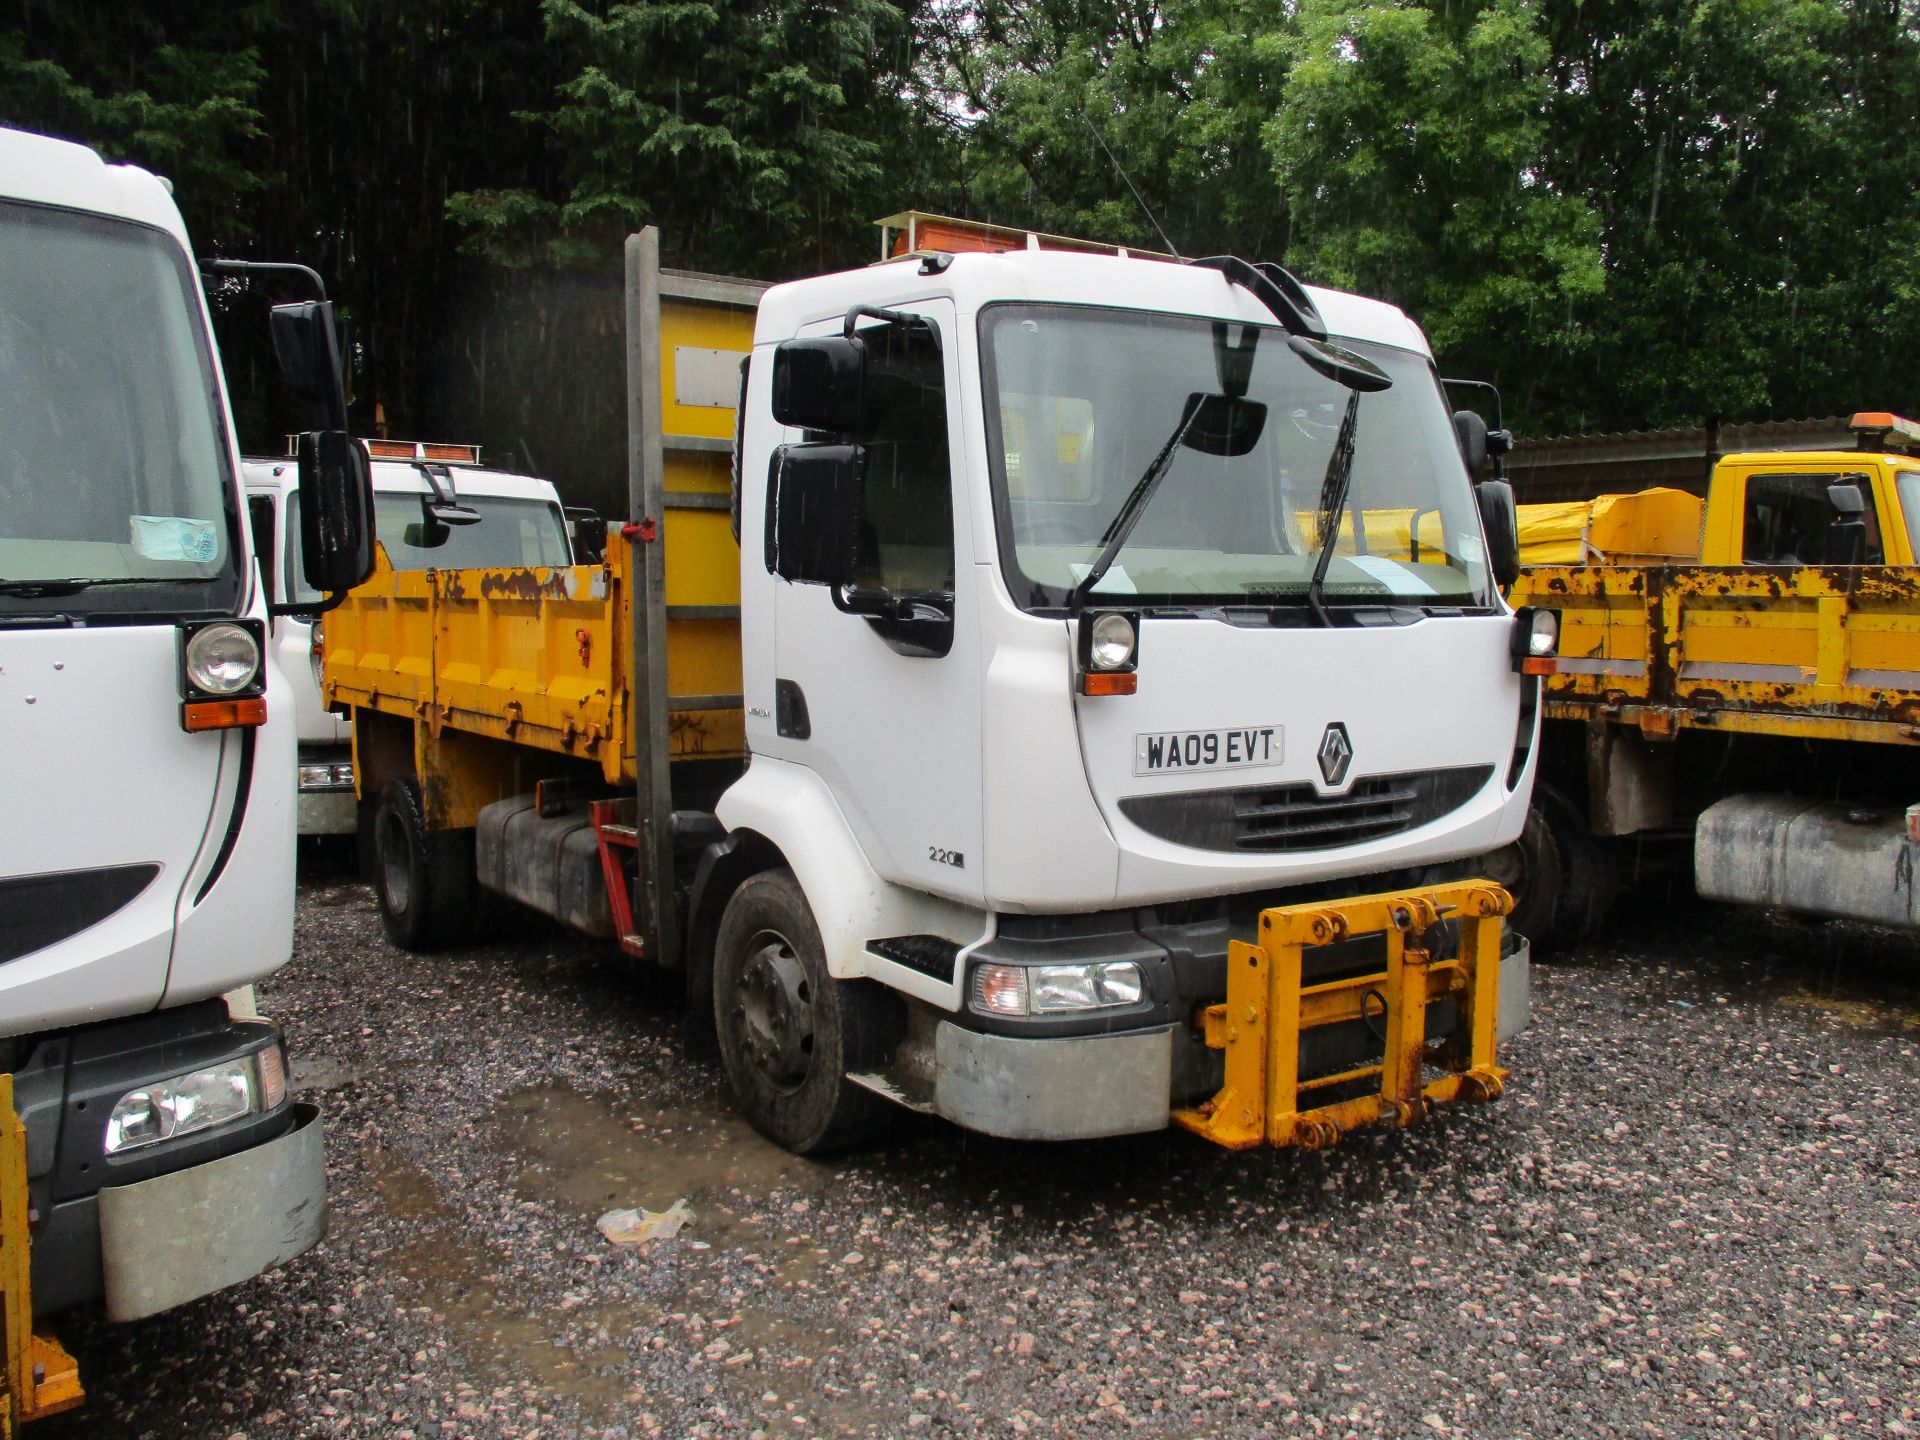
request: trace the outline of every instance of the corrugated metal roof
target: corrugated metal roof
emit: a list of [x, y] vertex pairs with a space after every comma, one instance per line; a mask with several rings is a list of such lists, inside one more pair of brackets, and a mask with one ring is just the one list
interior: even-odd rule
[[1505, 469], [1522, 501], [1568, 500], [1664, 485], [1704, 494], [1714, 457], [1738, 451], [1778, 451], [1857, 448], [1849, 416], [1537, 438], [1520, 441], [1506, 458]]

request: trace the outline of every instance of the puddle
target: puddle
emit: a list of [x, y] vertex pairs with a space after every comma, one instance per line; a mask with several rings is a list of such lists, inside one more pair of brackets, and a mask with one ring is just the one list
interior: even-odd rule
[[1864, 1000], [1806, 993], [1780, 995], [1778, 1003], [1815, 1011], [1849, 1028], [1873, 1031], [1901, 1030], [1912, 1031], [1920, 1028], [1920, 1011], [1882, 1001]]
[[739, 1407], [777, 1425], [802, 1412], [822, 1433], [900, 1433], [905, 1419], [857, 1392], [825, 1393], [814, 1384], [812, 1366], [837, 1351], [844, 1337], [840, 1326], [780, 1313], [778, 1295], [804, 1290], [820, 1294], [861, 1282], [832, 1269], [832, 1252], [816, 1233], [813, 1197], [833, 1182], [841, 1167], [796, 1157], [764, 1139], [730, 1109], [647, 1111], [558, 1086], [543, 1086], [507, 1096], [487, 1117], [494, 1146], [509, 1160], [504, 1182], [516, 1197], [561, 1205], [590, 1222], [609, 1209], [633, 1205], [660, 1211], [684, 1197], [694, 1217], [677, 1238], [655, 1244], [672, 1257], [680, 1286], [651, 1312], [656, 1320], [671, 1311], [713, 1314], [712, 1288], [732, 1288], [738, 1277], [721, 1281], [721, 1261], [750, 1262], [771, 1282], [770, 1305], [737, 1298], [722, 1303], [734, 1322], [703, 1331], [709, 1376]]
[[298, 1057], [290, 1065], [289, 1088], [291, 1093], [298, 1094], [309, 1091], [322, 1092], [340, 1087], [359, 1078], [359, 1072], [328, 1056]]
[[559, 1327], [548, 1313], [531, 1314], [502, 1296], [485, 1250], [447, 1220], [447, 1211], [427, 1174], [389, 1151], [365, 1152], [371, 1184], [391, 1218], [418, 1223], [431, 1233], [402, 1242], [377, 1259], [381, 1266], [408, 1282], [400, 1303], [427, 1307], [432, 1319], [473, 1363], [484, 1391], [528, 1383], [563, 1394], [591, 1418], [606, 1420], [627, 1409], [631, 1386], [622, 1373], [630, 1359], [624, 1338], [650, 1331], [661, 1317], [655, 1307], [600, 1306], [584, 1308], [569, 1318], [576, 1328], [583, 1323], [598, 1342], [582, 1349], [555, 1342]]
[[508, 1096], [489, 1116], [488, 1128], [514, 1164], [507, 1186], [522, 1198], [562, 1203], [591, 1221], [609, 1209], [637, 1206], [664, 1211], [677, 1199], [686, 1198], [694, 1218], [679, 1240], [765, 1253], [788, 1281], [815, 1268], [812, 1242], [790, 1247], [785, 1242], [808, 1231], [805, 1214], [793, 1215], [790, 1205], [826, 1188], [838, 1167], [797, 1157], [769, 1142], [731, 1111], [627, 1111], [610, 1100], [589, 1098], [565, 1087], [545, 1086]]

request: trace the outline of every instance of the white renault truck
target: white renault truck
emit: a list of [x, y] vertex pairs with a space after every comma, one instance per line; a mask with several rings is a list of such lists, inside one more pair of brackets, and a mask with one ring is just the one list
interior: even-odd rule
[[[0, 833], [0, 1038], [1, 1136], [24, 1134], [25, 1207], [0, 1183], [0, 1250], [31, 1253], [31, 1304], [0, 1267], [9, 1345], [32, 1315], [95, 1302], [114, 1320], [147, 1316], [256, 1274], [312, 1246], [324, 1229], [325, 1173], [316, 1108], [290, 1099], [280, 1028], [235, 1012], [222, 997], [271, 973], [290, 959], [293, 915], [294, 729], [289, 687], [264, 643], [270, 610], [246, 527], [239, 455], [205, 297], [180, 216], [164, 180], [55, 139], [0, 130]], [[373, 562], [365, 455], [346, 435], [333, 307], [312, 302], [274, 307], [274, 345], [298, 392], [316, 407], [319, 428], [301, 439], [301, 491], [308, 518], [305, 578], [323, 600], [355, 583]]]
[[[594, 522], [586, 512], [566, 510], [550, 480], [481, 467], [478, 445], [377, 439], [364, 441], [370, 453], [377, 539], [395, 569], [568, 565], [573, 559], [572, 529]], [[284, 612], [272, 621], [269, 644], [291, 688], [297, 731], [297, 831], [301, 837], [352, 835], [358, 830], [349, 721], [325, 708], [314, 641], [324, 630], [318, 619]], [[301, 571], [299, 496], [295, 458], [246, 458], [244, 478], [252, 535], [272, 604], [308, 608], [323, 598], [304, 582]]]
[[630, 517], [601, 567], [377, 574], [328, 619], [326, 694], [355, 713], [356, 782], [378, 807], [379, 895], [390, 935], [415, 949], [461, 937], [477, 883], [685, 975], [693, 1016], [715, 1031], [736, 1100], [756, 1126], [799, 1152], [849, 1143], [902, 1103], [999, 1136], [1063, 1140], [1183, 1125], [1223, 1144], [1326, 1144], [1359, 1124], [1415, 1122], [1429, 1103], [1499, 1094], [1495, 1044], [1527, 1017], [1525, 950], [1501, 946], [1506, 895], [1459, 864], [1518, 834], [1533, 779], [1539, 669], [1552, 663], [1553, 615], [1509, 610], [1496, 581], [1517, 559], [1511, 492], [1487, 479], [1485, 425], [1448, 412], [1423, 334], [1400, 310], [1236, 260], [1178, 263], [911, 218], [912, 241], [882, 265], [769, 288], [659, 269], [654, 235], [629, 241]]

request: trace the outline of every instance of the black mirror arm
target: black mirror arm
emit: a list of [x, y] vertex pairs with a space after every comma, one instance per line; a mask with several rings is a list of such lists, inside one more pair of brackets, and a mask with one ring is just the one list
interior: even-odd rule
[[318, 273], [309, 267], [298, 263], [249, 261], [217, 257], [202, 257], [196, 262], [202, 273], [243, 275], [277, 273], [295, 274], [304, 278], [311, 284], [318, 298], [324, 301], [328, 298], [324, 283]]
[[1324, 340], [1328, 335], [1324, 323], [1300, 282], [1288, 271], [1271, 263], [1252, 264], [1235, 256], [1222, 255], [1191, 260], [1190, 265], [1219, 270], [1229, 282], [1249, 291], [1280, 323], [1289, 334]]
[[348, 597], [349, 590], [330, 591], [319, 601], [295, 603], [271, 603], [268, 608], [269, 618], [287, 618], [312, 620], [338, 607]]
[[906, 327], [918, 325], [931, 329], [931, 323], [922, 315], [861, 304], [851, 307], [845, 316], [843, 338], [852, 338], [856, 335], [857, 321], [863, 317]]

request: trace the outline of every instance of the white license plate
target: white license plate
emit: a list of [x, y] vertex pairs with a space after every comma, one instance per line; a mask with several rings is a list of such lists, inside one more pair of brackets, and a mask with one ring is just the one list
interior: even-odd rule
[[1212, 730], [1152, 732], [1135, 735], [1134, 774], [1143, 775], [1219, 770], [1280, 763], [1282, 756], [1283, 729], [1278, 726], [1252, 726]]

